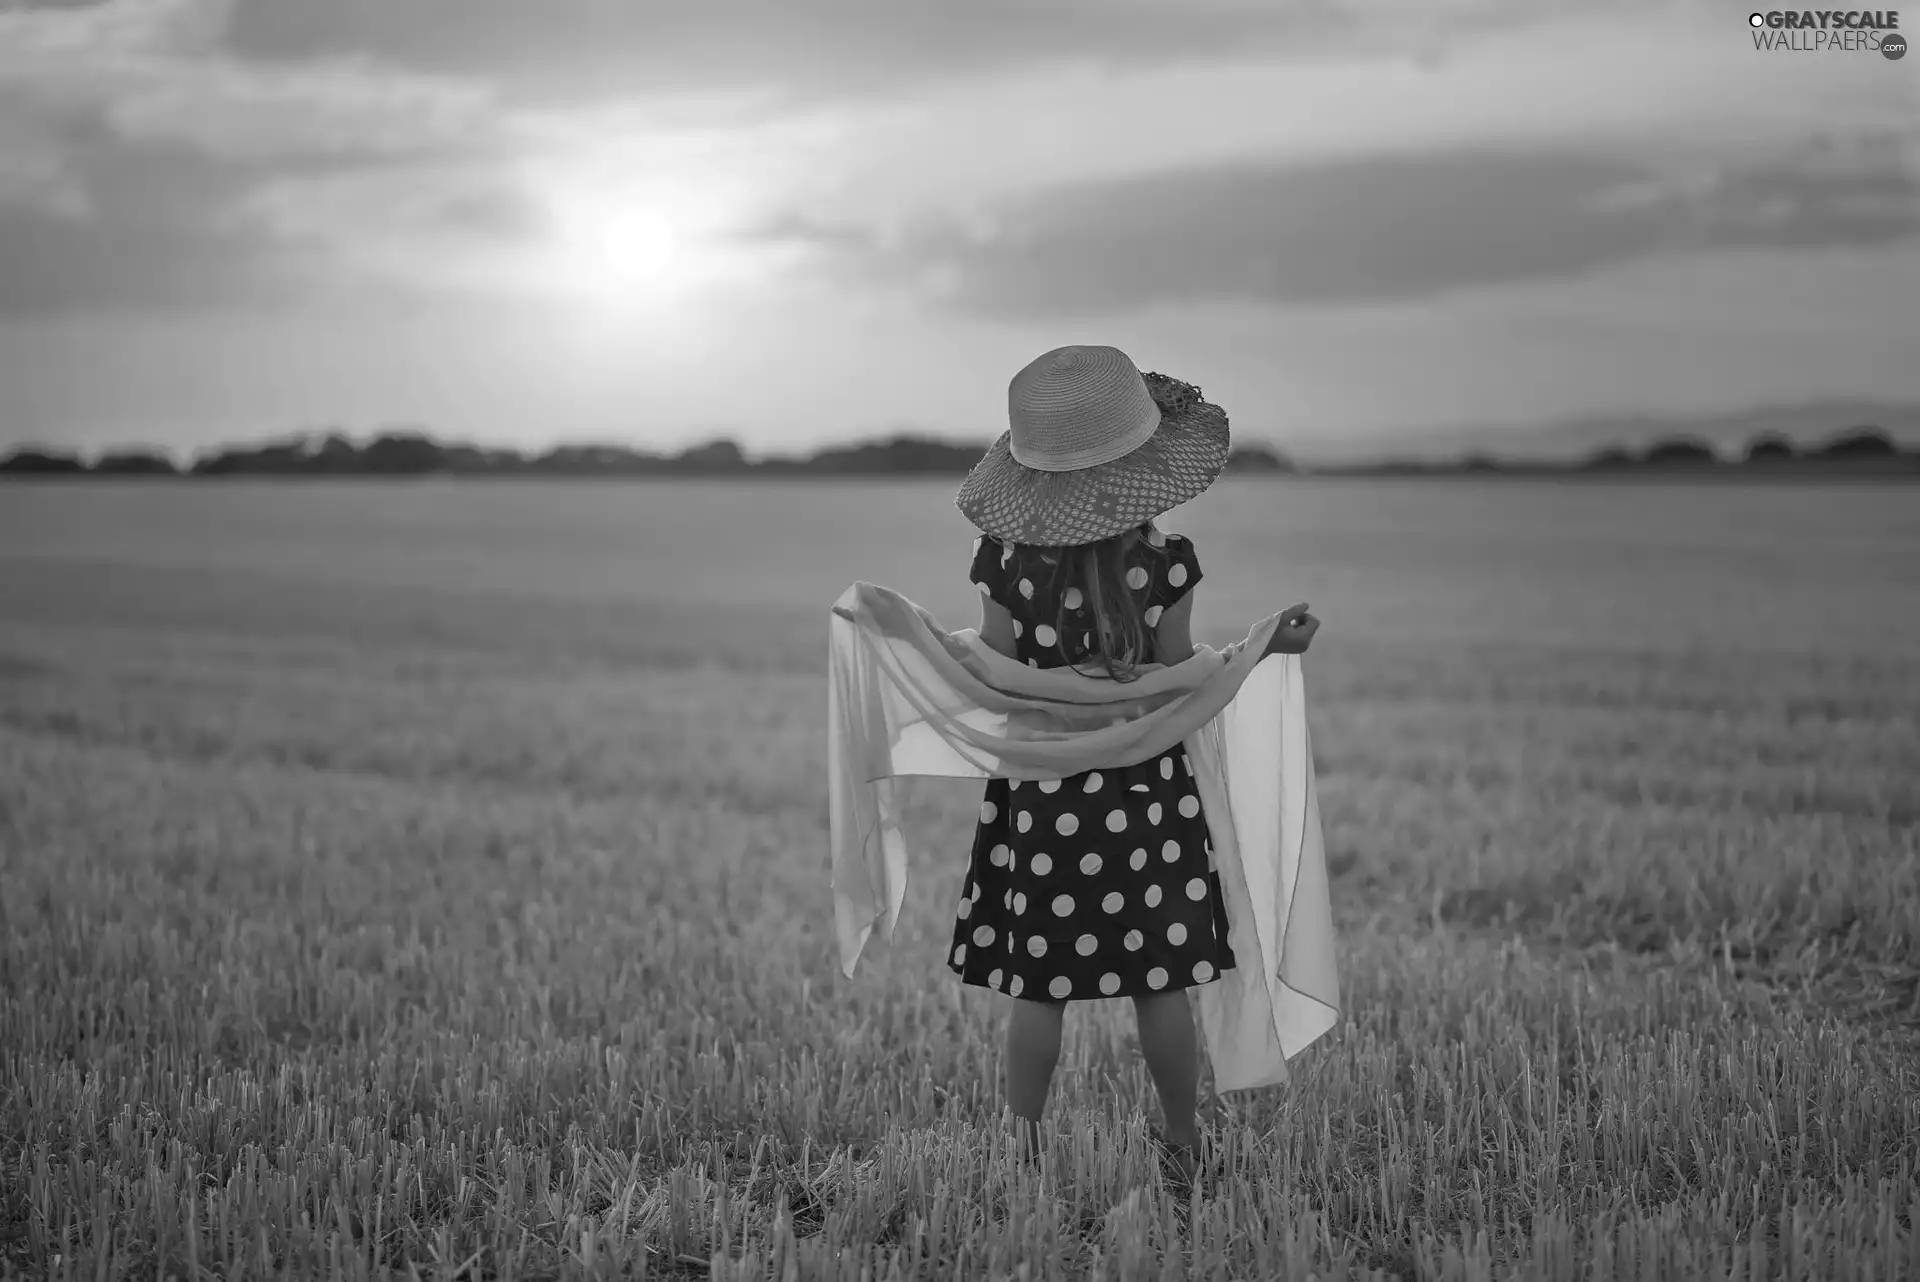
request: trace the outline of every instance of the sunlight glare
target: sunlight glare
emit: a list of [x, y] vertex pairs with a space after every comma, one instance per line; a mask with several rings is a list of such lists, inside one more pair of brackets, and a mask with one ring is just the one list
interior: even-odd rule
[[553, 202], [555, 268], [563, 286], [614, 301], [640, 301], [636, 296], [656, 296], [674, 287], [682, 253], [681, 238], [671, 220], [642, 197], [623, 199], [572, 193]]

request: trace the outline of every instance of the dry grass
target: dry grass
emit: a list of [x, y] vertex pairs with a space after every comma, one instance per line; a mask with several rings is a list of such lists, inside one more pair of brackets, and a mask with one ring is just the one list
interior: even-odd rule
[[1340, 1030], [1301, 1058], [1292, 1088], [1226, 1101], [1212, 1121], [1232, 1177], [1195, 1207], [1174, 1207], [1143, 1148], [1151, 1094], [1118, 1002], [1076, 1006], [1056, 1095], [1054, 1173], [1043, 1187], [1005, 1159], [996, 1110], [998, 997], [957, 989], [940, 963], [974, 790], [927, 783], [913, 797], [923, 849], [901, 936], [848, 982], [833, 967], [824, 866], [822, 619], [829, 598], [855, 576], [895, 584], [963, 623], [965, 533], [935, 487], [7, 488], [0, 518], [0, 1274], [42, 1276], [1366, 1277], [1920, 1277], [1920, 513], [1903, 491], [1234, 482], [1179, 521], [1207, 560], [1202, 632], [1219, 641], [1257, 611], [1308, 598], [1329, 622], [1308, 668], [1348, 1010]]

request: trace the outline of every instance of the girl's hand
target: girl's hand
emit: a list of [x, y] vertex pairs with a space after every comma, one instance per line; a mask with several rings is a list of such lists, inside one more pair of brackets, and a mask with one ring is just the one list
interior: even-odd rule
[[1307, 603], [1300, 603], [1283, 612], [1281, 622], [1269, 641], [1264, 657], [1276, 654], [1302, 654], [1306, 652], [1320, 624], [1318, 619], [1309, 613]]

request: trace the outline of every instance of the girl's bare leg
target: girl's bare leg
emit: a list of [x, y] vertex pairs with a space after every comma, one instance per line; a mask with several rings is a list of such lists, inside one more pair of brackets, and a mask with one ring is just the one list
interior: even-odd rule
[[1014, 999], [1007, 1024], [1006, 1051], [1007, 1096], [1025, 1152], [1030, 1155], [1039, 1151], [1040, 1125], [1061, 1045], [1065, 1003]]
[[1134, 997], [1141, 1050], [1162, 1105], [1167, 1143], [1196, 1149], [1199, 1142], [1196, 1114], [1199, 1067], [1197, 1036], [1185, 990]]

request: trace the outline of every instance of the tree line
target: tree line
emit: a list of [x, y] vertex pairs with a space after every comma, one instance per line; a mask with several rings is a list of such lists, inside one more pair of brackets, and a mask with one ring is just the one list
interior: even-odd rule
[[[963, 475], [978, 461], [983, 447], [907, 435], [826, 449], [802, 456], [749, 459], [735, 441], [722, 439], [674, 453], [658, 453], [611, 445], [560, 445], [535, 453], [438, 441], [423, 431], [394, 429], [357, 443], [341, 432], [301, 435], [264, 443], [216, 448], [183, 466], [161, 452], [139, 449], [108, 451], [94, 457], [40, 447], [20, 447], [0, 461], [0, 475], [19, 477], [179, 477], [474, 476], [754, 476]], [[1882, 429], [1862, 425], [1806, 449], [1777, 434], [1754, 438], [1737, 458], [1725, 458], [1706, 442], [1689, 438], [1662, 439], [1640, 450], [1609, 448], [1572, 462], [1503, 460], [1483, 454], [1445, 461], [1397, 461], [1308, 469], [1266, 445], [1237, 447], [1227, 468], [1233, 473], [1280, 474], [1309, 471], [1332, 475], [1565, 474], [1575, 473], [1824, 471], [1920, 473], [1920, 449], [1902, 450]]]
[[[825, 449], [802, 456], [749, 459], [735, 441], [722, 439], [674, 453], [658, 453], [611, 445], [561, 445], [536, 453], [437, 441], [422, 431], [386, 431], [360, 444], [339, 433], [299, 436], [253, 445], [224, 447], [203, 454], [184, 467], [160, 452], [148, 450], [108, 451], [90, 460], [74, 452], [34, 447], [18, 449], [0, 462], [0, 474], [43, 476], [142, 476], [147, 477], [418, 476], [441, 475], [501, 476], [964, 475], [980, 458], [984, 446], [907, 436]], [[1230, 471], [1285, 472], [1292, 464], [1269, 447], [1249, 446], [1234, 450]]]

